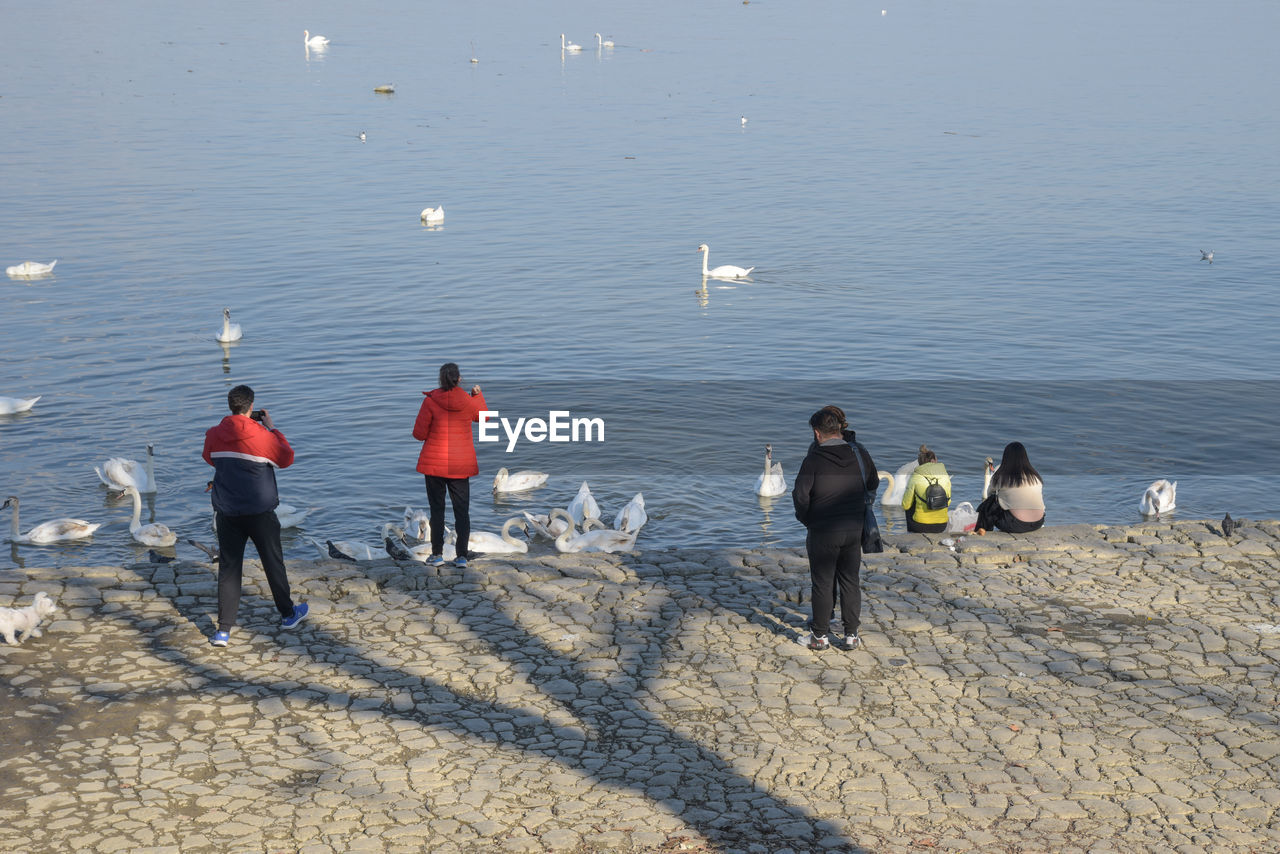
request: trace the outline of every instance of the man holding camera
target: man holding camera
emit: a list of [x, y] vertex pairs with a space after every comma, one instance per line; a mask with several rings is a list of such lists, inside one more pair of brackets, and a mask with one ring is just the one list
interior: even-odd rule
[[279, 503], [274, 469], [287, 467], [294, 462], [294, 452], [265, 409], [253, 411], [254, 393], [250, 387], [240, 384], [229, 391], [227, 398], [231, 414], [206, 433], [202, 459], [215, 468], [211, 498], [215, 510], [219, 551], [218, 596], [218, 627], [210, 642], [215, 646], [227, 647], [231, 630], [235, 625], [241, 591], [243, 556], [247, 539], [253, 540], [284, 628], [293, 628], [308, 615], [308, 604], [293, 604], [283, 559], [279, 522], [274, 512]]

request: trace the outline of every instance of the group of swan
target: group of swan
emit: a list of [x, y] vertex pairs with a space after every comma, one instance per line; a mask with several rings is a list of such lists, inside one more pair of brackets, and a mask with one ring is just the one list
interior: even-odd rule
[[707, 277], [737, 279], [747, 277], [756, 267], [744, 268], [732, 265], [724, 265], [708, 270], [709, 246], [704, 243], [698, 246], [697, 251], [703, 254], [702, 261], [702, 276]]
[[231, 323], [230, 320], [231, 313], [229, 307], [224, 307], [223, 312], [223, 327], [215, 336], [215, 340], [221, 343], [233, 343], [239, 341], [244, 336], [240, 325]]
[[6, 274], [11, 277], [20, 278], [33, 278], [51, 274], [58, 259], [47, 264], [39, 262], [27, 261], [17, 265], [10, 266], [6, 268]]
[[9, 415], [29, 411], [42, 396], [26, 399], [15, 398], [0, 396], [0, 415]]
[[[576, 53], [582, 51], [582, 46], [566, 40], [565, 33], [560, 35], [562, 52], [571, 52]], [[594, 34], [597, 40], [597, 45], [598, 49], [615, 47], [615, 41], [603, 39], [602, 35], [598, 32]]]

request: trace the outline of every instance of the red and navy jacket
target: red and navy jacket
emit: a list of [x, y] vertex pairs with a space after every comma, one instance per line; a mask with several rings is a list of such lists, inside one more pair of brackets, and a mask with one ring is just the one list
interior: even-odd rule
[[246, 415], [233, 414], [226, 417], [216, 426], [207, 431], [202, 455], [204, 460], [215, 468], [211, 498], [214, 509], [226, 515], [254, 515], [275, 509], [279, 502], [274, 469], [287, 467], [294, 462], [294, 452], [283, 434], [277, 430], [269, 430]]

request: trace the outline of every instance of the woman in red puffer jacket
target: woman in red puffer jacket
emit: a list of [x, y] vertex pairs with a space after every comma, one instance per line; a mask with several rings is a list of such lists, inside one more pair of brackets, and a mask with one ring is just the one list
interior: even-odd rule
[[487, 407], [479, 385], [474, 385], [469, 394], [460, 387], [460, 371], [455, 362], [443, 364], [439, 372], [439, 388], [426, 393], [414, 426], [413, 436], [424, 443], [418, 459], [417, 470], [424, 474], [430, 513], [432, 554], [427, 563], [434, 565], [443, 564], [444, 526], [444, 499], [447, 490], [453, 507], [457, 537], [457, 566], [465, 566], [469, 536], [469, 478], [478, 474], [478, 465], [473, 442], [471, 425]]

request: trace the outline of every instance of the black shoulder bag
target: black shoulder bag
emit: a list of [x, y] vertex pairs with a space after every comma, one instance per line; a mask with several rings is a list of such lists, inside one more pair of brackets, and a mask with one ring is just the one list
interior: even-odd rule
[[[861, 540], [862, 553], [882, 553], [885, 549], [874, 511], [875, 491], [869, 490], [865, 492], [864, 522]], [[865, 490], [865, 468], [863, 462], [863, 449], [859, 443], [852, 442], [863, 485]]]

